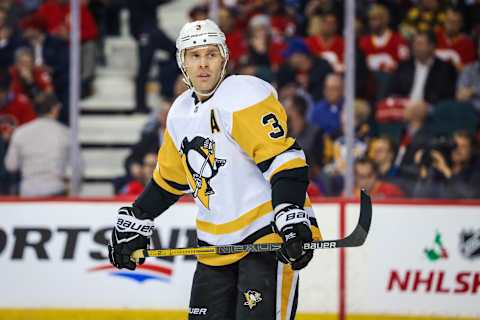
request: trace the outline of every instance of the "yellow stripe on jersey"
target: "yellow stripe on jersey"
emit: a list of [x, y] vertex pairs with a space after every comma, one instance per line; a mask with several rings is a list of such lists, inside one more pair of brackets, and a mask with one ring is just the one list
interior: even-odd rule
[[288, 161], [282, 164], [276, 168], [275, 169], [270, 176], [270, 178], [272, 177], [279, 172], [284, 170], [288, 170], [298, 168], [306, 167], [307, 165], [306, 161], [304, 159], [300, 158], [295, 158], [293, 159]]
[[[238, 231], [252, 224], [256, 220], [273, 211], [271, 201], [268, 201], [242, 215], [238, 218], [232, 221], [225, 223], [221, 224], [217, 224], [197, 219], [196, 222], [197, 229], [204, 232], [212, 234], [219, 235], [231, 233]], [[306, 197], [304, 205], [305, 208], [311, 207], [311, 203], [308, 197]]]
[[283, 267], [282, 277], [281, 292], [281, 304], [280, 308], [281, 312], [281, 320], [290, 320], [287, 317], [288, 305], [289, 303], [292, 286], [297, 285], [293, 283], [294, 281], [294, 272], [290, 265], [285, 264]]
[[323, 238], [321, 234], [320, 229], [317, 227], [312, 225], [310, 228], [311, 228], [312, 235], [312, 239], [315, 241], [319, 241], [323, 240]]
[[308, 196], [307, 195], [304, 203], [304, 208], [311, 207], [312, 207], [311, 201], [310, 200]]
[[295, 140], [288, 136], [287, 125], [287, 117], [284, 109], [277, 99], [276, 99], [273, 94], [262, 101], [256, 104], [232, 113], [232, 136], [246, 154], [250, 156], [257, 164], [274, 157], [288, 149], [294, 144]]
[[268, 201], [242, 215], [238, 218], [229, 222], [221, 224], [216, 224], [200, 220], [196, 220], [197, 229], [204, 232], [217, 235], [232, 233], [240, 230], [250, 225], [257, 219], [273, 211], [271, 201]]
[[170, 185], [167, 181], [171, 181], [177, 184], [184, 185], [188, 185], [187, 179], [184, 170], [184, 168], [181, 162], [179, 154], [171, 137], [167, 130], [165, 130], [162, 144], [158, 153], [157, 167], [154, 171], [153, 178], [157, 184], [168, 192], [178, 195], [183, 195], [182, 191], [177, 189]]

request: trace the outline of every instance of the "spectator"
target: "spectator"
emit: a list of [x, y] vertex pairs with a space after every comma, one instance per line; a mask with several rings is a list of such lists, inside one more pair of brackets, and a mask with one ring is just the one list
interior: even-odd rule
[[398, 167], [394, 162], [396, 149], [394, 140], [388, 136], [384, 135], [374, 139], [370, 143], [369, 148], [367, 153], [369, 158], [374, 162], [377, 167], [377, 176], [379, 180], [386, 181], [392, 183], [398, 183], [398, 176], [399, 172]]
[[271, 26], [269, 17], [265, 15], [257, 15], [250, 20], [248, 31], [248, 48], [247, 55], [241, 60], [246, 60], [246, 63], [252, 65], [255, 69], [253, 74], [258, 76], [267, 81], [272, 82], [272, 75], [270, 59], [271, 45]]
[[292, 5], [287, 3], [285, 0], [283, 4], [282, 1], [265, 1], [265, 8], [264, 12], [271, 17], [272, 33], [276, 34], [280, 34], [285, 37], [292, 37], [296, 32], [296, 26], [295, 15], [292, 11]]
[[0, 3], [0, 8], [6, 12], [7, 14], [7, 24], [13, 26], [23, 17], [26, 12], [25, 7], [24, 9], [23, 1], [11, 0], [2, 0]]
[[120, 193], [121, 195], [138, 196], [144, 190], [145, 186], [151, 179], [153, 175], [154, 170], [156, 166], [157, 158], [157, 152], [149, 152], [143, 157], [143, 161], [140, 170], [138, 178], [129, 182]]
[[[310, 167], [309, 172], [312, 179], [322, 170], [324, 157], [324, 138], [322, 130], [310, 125], [306, 120], [306, 114], [308, 107], [308, 103], [306, 99], [300, 95], [296, 95], [288, 98], [283, 102], [288, 118], [288, 122], [289, 134], [296, 139], [297, 143], [301, 146], [305, 153], [307, 161]], [[318, 196], [322, 195], [322, 187], [318, 180], [314, 183], [309, 185], [307, 192], [310, 196]]]
[[480, 43], [479, 41], [478, 52], [477, 50], [478, 56], [477, 61], [465, 67], [460, 76], [457, 83], [457, 87], [456, 96], [458, 101], [464, 102], [468, 102], [472, 104], [480, 116]]
[[310, 56], [308, 47], [307, 46], [302, 39], [295, 38], [290, 41], [288, 47], [284, 54], [287, 61], [281, 65], [276, 76], [278, 89], [280, 90], [286, 85], [293, 82], [297, 84], [306, 91], [310, 93], [316, 101], [323, 99], [323, 88], [325, 79], [328, 74], [334, 72], [328, 61], [322, 58]]
[[[353, 152], [355, 157], [358, 158], [365, 156], [370, 135], [370, 128], [368, 124], [368, 120], [370, 116], [371, 109], [368, 103], [364, 100], [356, 100], [354, 103], [354, 117], [355, 131], [354, 148]], [[333, 149], [334, 162], [340, 172], [344, 173], [347, 149], [346, 148], [346, 143], [343, 129], [346, 125], [346, 111], [344, 108], [341, 113], [341, 125], [339, 134], [335, 140], [333, 145], [334, 151]]]
[[50, 93], [53, 91], [53, 87], [49, 73], [45, 70], [43, 66], [36, 66], [34, 63], [33, 52], [28, 48], [24, 47], [18, 49], [15, 54], [15, 64], [10, 69], [10, 74], [12, 78], [11, 87], [13, 92], [17, 94], [22, 94], [28, 97], [32, 102], [39, 93]]
[[447, 184], [449, 195], [456, 198], [471, 198], [480, 197], [480, 191], [477, 186], [480, 186], [480, 161], [478, 151], [478, 147], [473, 137], [468, 133], [464, 131], [456, 131], [453, 136], [455, 146], [451, 154], [450, 179], [448, 170], [444, 172], [445, 176], [449, 181]]
[[413, 6], [408, 12], [406, 17], [400, 26], [400, 31], [403, 36], [408, 39], [412, 38], [417, 33], [421, 33], [429, 31], [438, 31], [442, 29], [445, 19], [445, 12], [439, 2], [441, 0], [420, 0], [417, 5]]
[[408, 58], [409, 52], [406, 42], [397, 32], [393, 31], [389, 28], [389, 21], [390, 19], [388, 11], [385, 6], [378, 4], [374, 4], [368, 12], [369, 33], [361, 37], [359, 45], [366, 57], [368, 67], [371, 72], [383, 72], [390, 73], [396, 70], [398, 63]]
[[285, 49], [284, 45], [283, 38], [278, 35], [276, 37], [279, 42], [274, 42], [270, 17], [264, 14], [260, 14], [254, 16], [250, 21], [248, 27], [248, 33], [247, 37], [248, 47], [247, 55], [241, 58], [239, 66], [239, 73], [253, 75], [261, 78], [269, 82], [273, 82], [274, 71], [278, 69], [278, 62], [283, 60], [283, 56], [280, 60], [279, 57]]
[[[325, 144], [325, 159], [331, 157], [332, 161], [323, 167], [322, 184], [324, 185], [328, 195], [338, 196], [342, 193], [344, 182], [344, 177], [347, 165], [346, 160], [347, 148], [346, 143], [346, 139], [342, 131], [345, 126], [346, 116], [345, 108], [341, 114], [341, 126], [336, 138], [330, 147], [330, 142], [327, 140]], [[356, 100], [354, 104], [354, 111], [355, 135], [353, 145], [353, 157], [357, 159], [365, 156], [370, 135], [370, 129], [368, 123], [371, 110], [367, 102], [363, 100]]]
[[234, 14], [233, 9], [229, 8], [223, 8], [219, 10], [219, 26], [221, 30], [225, 33], [226, 41], [227, 45], [229, 49], [229, 62], [233, 68], [238, 64], [241, 58], [247, 54], [247, 46], [248, 46], [246, 38], [243, 31], [235, 27], [235, 18]]
[[391, 94], [403, 97], [409, 97], [410, 100], [416, 101], [420, 101], [424, 100], [430, 104], [434, 104], [440, 101], [454, 98], [454, 86], [451, 84], [456, 82], [456, 69], [449, 63], [436, 58], [434, 54], [435, 46], [435, 35], [431, 32], [420, 32], [413, 37], [413, 57], [407, 61], [401, 63], [396, 71], [392, 85]]
[[366, 62], [369, 70], [373, 75], [375, 82], [376, 99], [380, 100], [386, 97], [393, 74], [400, 62], [408, 58], [409, 51], [404, 39], [397, 32], [393, 31], [389, 28], [389, 13], [385, 6], [378, 4], [371, 6], [368, 12], [369, 29], [370, 33], [360, 37], [359, 46], [366, 58]]
[[361, 158], [356, 160], [354, 166], [355, 184], [353, 194], [355, 195], [359, 195], [362, 188], [365, 188], [372, 198], [380, 199], [383, 198], [397, 198], [405, 196], [403, 192], [400, 188], [393, 184], [384, 181], [378, 180], [378, 175], [377, 168], [374, 162], [366, 158]]
[[12, 137], [7, 153], [5, 161], [7, 169], [11, 172], [19, 171], [21, 173], [20, 192], [20, 196], [58, 196], [67, 194], [66, 181], [66, 168], [68, 163], [69, 151], [69, 132], [67, 127], [56, 121], [60, 111], [61, 105], [53, 94], [43, 94], [35, 99], [35, 107], [39, 118], [16, 129]]
[[405, 179], [409, 179], [416, 175], [416, 171], [413, 167], [415, 153], [420, 149], [426, 146], [433, 136], [431, 125], [427, 118], [428, 114], [428, 106], [425, 102], [419, 101], [413, 101], [406, 104], [404, 111], [404, 131], [395, 163], [400, 164], [401, 174]]
[[129, 11], [129, 18], [130, 32], [137, 42], [139, 62], [135, 82], [135, 97], [136, 111], [140, 113], [149, 113], [151, 108], [147, 105], [145, 91], [146, 85], [150, 75], [150, 70], [156, 50], [161, 50], [167, 53], [167, 59], [159, 64], [160, 71], [158, 80], [161, 86], [161, 94], [164, 98], [171, 99], [173, 95], [173, 84], [179, 72], [175, 58], [176, 48], [174, 43], [159, 26], [157, 10], [160, 5], [170, 2], [172, 0], [146, 0], [142, 1], [127, 1], [127, 7]]
[[463, 22], [463, 18], [461, 12], [455, 9], [448, 9], [446, 12], [446, 16], [444, 24], [444, 30], [437, 31], [437, 44], [436, 55], [440, 58], [446, 61], [449, 61], [458, 69], [456, 70], [461, 71], [465, 65], [469, 64], [475, 61], [475, 45], [471, 38], [467, 35], [461, 32]]
[[[88, 1], [82, 1], [80, 12], [80, 16], [81, 60], [81, 74], [82, 98], [91, 95], [93, 91], [93, 81], [95, 76], [96, 60], [96, 42], [98, 35], [98, 30], [94, 19], [88, 7]], [[66, 0], [46, 0], [37, 10], [36, 15], [45, 22], [49, 33], [68, 41], [70, 33], [70, 1]], [[142, 1], [132, 1], [135, 2], [144, 2]], [[128, 0], [128, 3], [133, 2]]]
[[344, 52], [344, 39], [337, 34], [337, 17], [332, 13], [326, 13], [320, 16], [314, 16], [309, 19], [308, 36], [305, 41], [309, 48], [311, 53], [327, 60], [336, 72], [344, 72], [344, 66], [343, 62]]
[[478, 187], [480, 184], [480, 164], [473, 137], [465, 131], [456, 131], [453, 136], [453, 147], [450, 152], [450, 143], [438, 143], [416, 152], [415, 161], [419, 168], [419, 177], [414, 189], [414, 195], [417, 197], [440, 198], [459, 198], [466, 199], [479, 197], [480, 193]]
[[[69, 82], [69, 49], [68, 44], [64, 39], [51, 35], [46, 32], [46, 23], [38, 15], [32, 15], [23, 19], [20, 24], [23, 30], [23, 36], [26, 40], [33, 54], [33, 58], [35, 66], [44, 68], [52, 77], [55, 94], [60, 100], [61, 104], [65, 106], [69, 106], [69, 98], [68, 94]], [[69, 108], [62, 108], [59, 119], [63, 124], [68, 124], [69, 118]]]
[[0, 7], [0, 71], [8, 70], [8, 69], [14, 62], [14, 56], [17, 49], [23, 45], [22, 39], [15, 28], [7, 23], [7, 11]]
[[343, 106], [343, 102], [344, 87], [342, 75], [331, 73], [325, 78], [324, 96], [324, 100], [315, 103], [309, 116], [310, 122], [314, 125], [320, 128], [327, 134], [334, 136], [340, 131], [340, 116]]
[[20, 93], [16, 93], [10, 90], [10, 80], [7, 74], [3, 74], [0, 79], [0, 117], [2, 117], [4, 126], [8, 124], [11, 130], [36, 118], [36, 114], [30, 101], [26, 96]]
[[312, 166], [322, 166], [323, 162], [323, 133], [320, 129], [310, 125], [306, 120], [306, 115], [308, 107], [307, 99], [299, 95], [295, 95], [294, 97], [290, 98], [283, 102], [288, 118], [288, 122], [289, 132], [296, 140], [305, 152], [308, 164]]

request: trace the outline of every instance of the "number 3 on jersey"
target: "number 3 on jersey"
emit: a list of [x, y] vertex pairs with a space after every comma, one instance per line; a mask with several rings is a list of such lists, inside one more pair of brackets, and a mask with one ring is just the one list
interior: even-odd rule
[[262, 117], [262, 122], [263, 126], [265, 126], [270, 125], [273, 129], [273, 130], [269, 132], [269, 136], [273, 139], [277, 139], [283, 137], [285, 134], [285, 132], [278, 120], [278, 119], [274, 113], [268, 113]]

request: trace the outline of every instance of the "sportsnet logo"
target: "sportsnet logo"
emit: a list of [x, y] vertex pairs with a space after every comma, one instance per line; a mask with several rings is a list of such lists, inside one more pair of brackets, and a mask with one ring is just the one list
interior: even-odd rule
[[171, 277], [173, 273], [173, 268], [165, 266], [156, 264], [146, 263], [137, 266], [135, 271], [125, 270], [119, 270], [114, 267], [109, 263], [107, 264], [103, 264], [96, 267], [91, 268], [86, 271], [91, 272], [97, 272], [106, 271], [112, 276], [120, 277], [129, 279], [137, 282], [142, 283], [149, 280], [155, 280], [167, 283], [171, 281]]

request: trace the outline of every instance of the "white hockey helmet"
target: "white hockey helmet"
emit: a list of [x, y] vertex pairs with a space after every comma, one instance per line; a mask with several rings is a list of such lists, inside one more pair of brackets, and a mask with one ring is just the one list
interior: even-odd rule
[[[177, 63], [184, 77], [184, 80], [189, 87], [198, 95], [205, 96], [209, 96], [217, 89], [225, 74], [225, 71], [229, 56], [228, 48], [226, 44], [225, 34], [221, 30], [216, 23], [211, 20], [207, 19], [205, 20], [200, 20], [187, 23], [183, 26], [176, 41], [176, 46], [177, 50], [176, 55]], [[220, 80], [212, 91], [206, 94], [202, 94], [196, 91], [192, 84], [192, 83], [185, 71], [184, 63], [185, 49], [201, 46], [212, 45], [218, 45], [221, 54], [224, 59], [224, 63]]]

